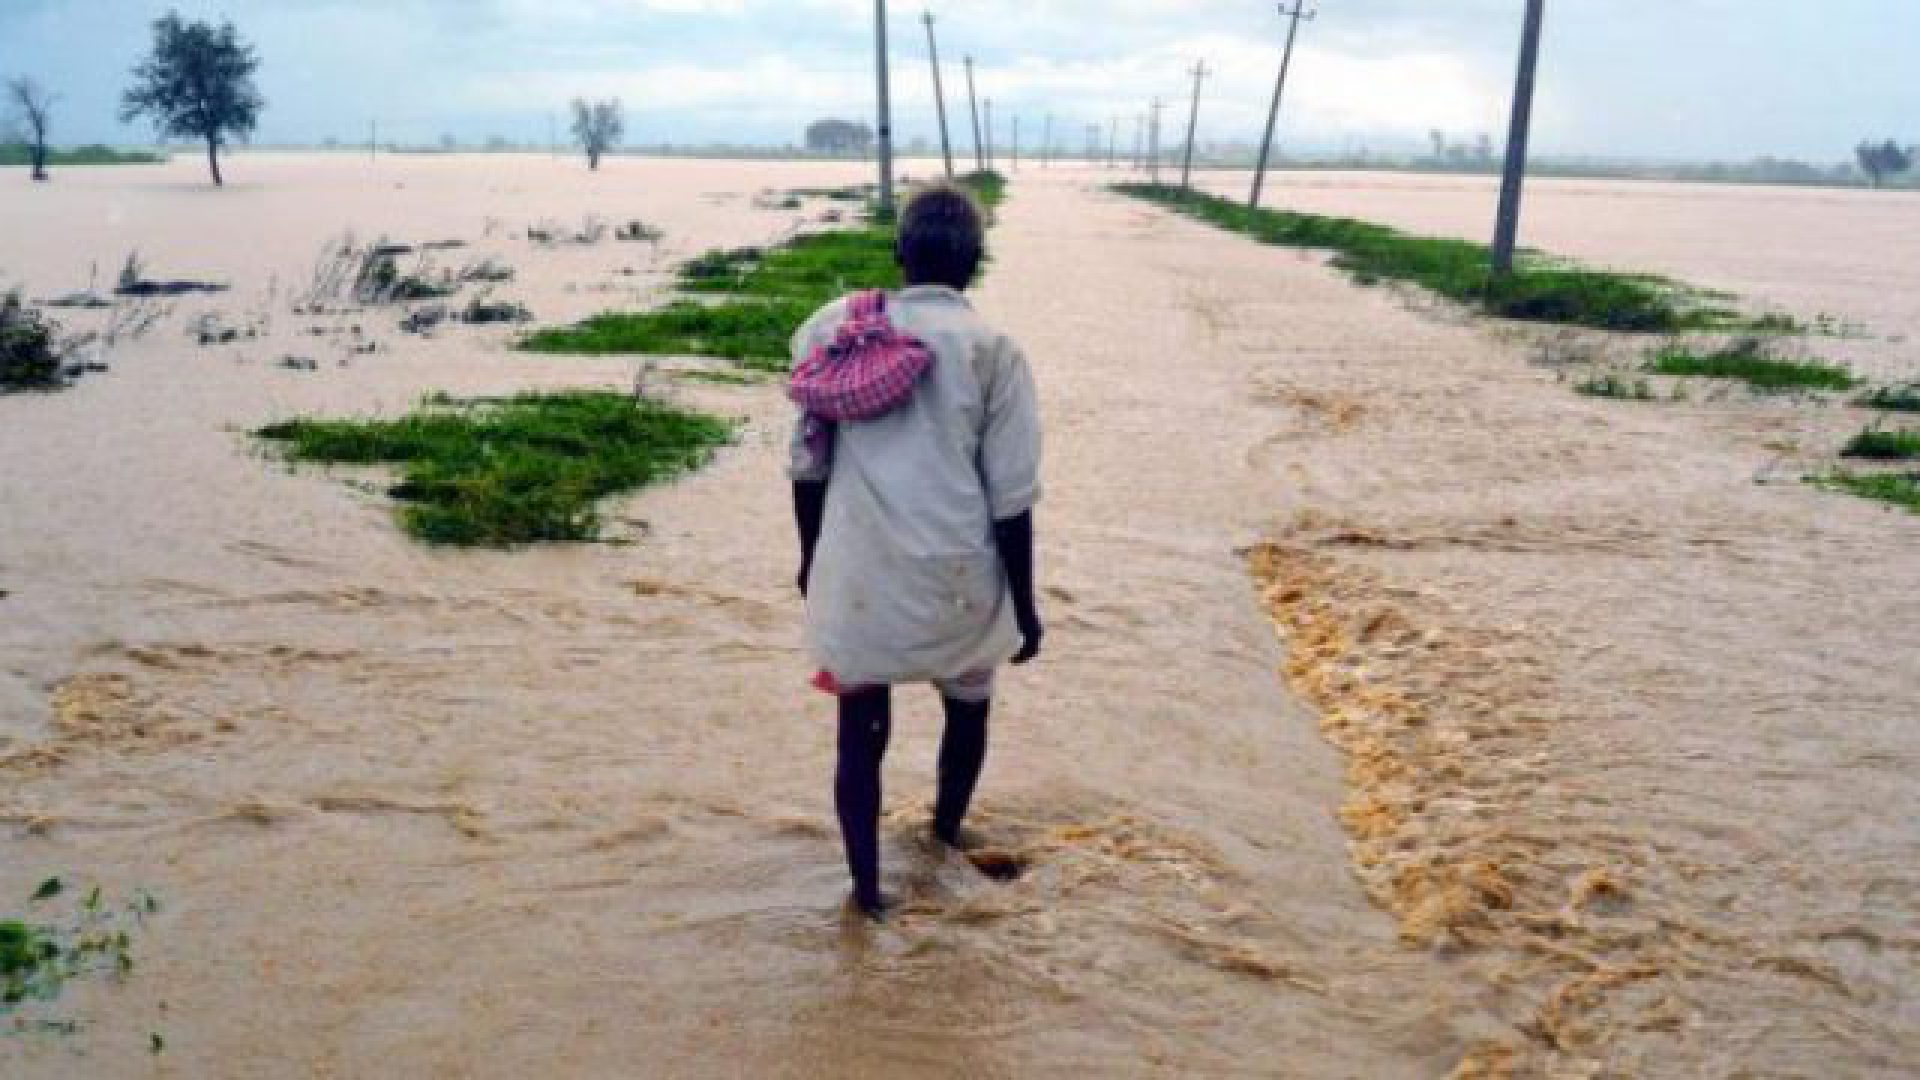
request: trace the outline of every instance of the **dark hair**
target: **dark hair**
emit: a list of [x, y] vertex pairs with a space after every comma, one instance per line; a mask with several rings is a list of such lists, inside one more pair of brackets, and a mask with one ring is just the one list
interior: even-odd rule
[[969, 287], [977, 276], [984, 254], [984, 225], [981, 211], [971, 196], [960, 188], [942, 183], [919, 190], [907, 202], [899, 218], [895, 256], [909, 284], [942, 284], [961, 291]]

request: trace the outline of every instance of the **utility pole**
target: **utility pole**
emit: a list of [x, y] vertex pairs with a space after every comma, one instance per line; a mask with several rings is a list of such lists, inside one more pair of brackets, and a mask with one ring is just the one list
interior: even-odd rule
[[985, 150], [986, 167], [990, 170], [995, 167], [995, 140], [993, 120], [993, 105], [991, 97], [985, 99], [985, 133], [986, 137]]
[[1318, 12], [1305, 10], [1306, 0], [1295, 0], [1290, 13], [1284, 0], [1280, 5], [1281, 17], [1290, 19], [1289, 31], [1256, 169], [1248, 207], [1255, 209], [1259, 208], [1277, 124], [1300, 23], [1314, 19]]
[[1011, 168], [1015, 171], [1019, 170], [1020, 152], [1020, 119], [1017, 113], [1012, 120], [1011, 155]]
[[891, 221], [894, 216], [894, 191], [893, 158], [890, 107], [890, 83], [888, 65], [888, 42], [886, 0], [875, 0], [876, 62], [878, 119], [877, 130], [880, 179], [878, 215], [882, 221]]
[[1544, 0], [1527, 0], [1527, 5], [1519, 65], [1493, 251], [1493, 271], [1498, 277], [1512, 273], [1518, 233], [1524, 179], [1527, 163], [1531, 116], [1544, 12]]
[[974, 67], [974, 59], [967, 55], [965, 62], [969, 100], [972, 119], [972, 126], [977, 170], [983, 172], [987, 169], [981, 127], [978, 99], [975, 90]]
[[370, 121], [369, 147], [369, 157], [371, 161], [377, 159], [377, 137], [378, 123], [376, 119]]
[[936, 20], [929, 9], [922, 14], [926, 26], [943, 155], [948, 180], [954, 179], [955, 172], [944, 97], [942, 76], [934, 27]]
[[1117, 136], [1119, 124], [1119, 117], [1110, 117], [1108, 139], [1107, 168], [1111, 170], [1117, 167]]
[[1146, 123], [1144, 115], [1136, 115], [1132, 157], [1132, 170], [1138, 172], [1143, 168], [1144, 160], [1145, 130]]
[[1043, 168], [1050, 167], [1053, 149], [1053, 117], [1050, 113], [1046, 115], [1041, 155]]
[[1193, 69], [1194, 85], [1191, 116], [1187, 136], [1182, 178], [1182, 189], [1191, 191], [1191, 172], [1197, 132], [1197, 124], [1203, 83], [1209, 74], [1203, 58]]
[[1157, 97], [1150, 102], [1151, 120], [1148, 133], [1148, 157], [1152, 184], [1157, 187], [1160, 183], [1161, 150], [1160, 146], [1161, 124], [1161, 113], [1167, 105]]

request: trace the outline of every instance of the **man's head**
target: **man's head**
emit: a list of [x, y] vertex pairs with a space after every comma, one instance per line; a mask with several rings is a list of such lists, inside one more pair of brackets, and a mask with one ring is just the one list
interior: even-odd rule
[[921, 189], [909, 199], [899, 219], [895, 254], [908, 285], [944, 285], [960, 291], [968, 288], [977, 276], [984, 254], [984, 226], [981, 212], [971, 196], [960, 188], [942, 184]]

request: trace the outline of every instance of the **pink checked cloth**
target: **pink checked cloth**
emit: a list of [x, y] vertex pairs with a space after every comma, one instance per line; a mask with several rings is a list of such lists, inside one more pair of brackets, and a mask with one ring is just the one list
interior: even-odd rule
[[933, 354], [922, 341], [898, 332], [886, 315], [886, 292], [877, 290], [854, 294], [849, 303], [847, 315], [831, 342], [812, 351], [792, 372], [788, 395], [804, 411], [803, 430], [806, 443], [819, 461], [829, 460], [834, 424], [875, 419], [903, 406], [910, 399], [918, 383], [933, 362]]

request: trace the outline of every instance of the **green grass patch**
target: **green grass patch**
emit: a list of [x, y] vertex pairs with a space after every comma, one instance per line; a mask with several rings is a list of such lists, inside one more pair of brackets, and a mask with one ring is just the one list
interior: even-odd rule
[[723, 420], [612, 392], [527, 393], [507, 399], [475, 401], [429, 398], [414, 412], [396, 420], [294, 420], [261, 428], [258, 437], [280, 443], [291, 460], [354, 465], [396, 465], [403, 475], [387, 492], [402, 503], [401, 522], [414, 537], [431, 544], [502, 547], [542, 542], [590, 541], [599, 538], [601, 522], [595, 506], [601, 498], [672, 478], [707, 461], [714, 448], [730, 440], [732, 427]]
[[[681, 266], [676, 287], [690, 296], [649, 311], [603, 313], [571, 326], [542, 329], [525, 338], [521, 347], [534, 352], [576, 354], [637, 354], [720, 357], [764, 372], [786, 371], [792, 335], [816, 310], [838, 296], [856, 290], [900, 287], [901, 273], [894, 260], [894, 230], [891, 224], [871, 222], [858, 228], [804, 235], [772, 249], [745, 248], [709, 251]], [[990, 172], [970, 174], [960, 180], [989, 211], [1005, 199], [1005, 177]]]
[[1843, 457], [1885, 461], [1920, 460], [1920, 430], [1890, 430], [1878, 428], [1868, 428], [1857, 434], [1842, 450]]
[[1859, 407], [1886, 411], [1909, 412], [1920, 412], [1920, 383], [1894, 387], [1881, 387], [1855, 401]]
[[1736, 312], [1707, 305], [1708, 296], [1658, 276], [1592, 270], [1530, 252], [1522, 253], [1512, 274], [1498, 277], [1492, 271], [1490, 250], [1484, 245], [1455, 238], [1417, 236], [1363, 220], [1246, 207], [1243, 203], [1166, 185], [1130, 184], [1116, 190], [1274, 245], [1335, 251], [1334, 263], [1363, 285], [1392, 280], [1413, 284], [1496, 317], [1632, 332], [1672, 332], [1685, 329], [1728, 329], [1744, 326]]
[[1586, 396], [1609, 399], [1635, 401], [1651, 401], [1656, 398], [1650, 383], [1644, 379], [1629, 380], [1620, 374], [1608, 373], [1583, 380], [1575, 385], [1576, 392]]
[[756, 386], [768, 381], [769, 373], [749, 369], [719, 368], [700, 368], [696, 369], [681, 369], [670, 372], [672, 377], [688, 381], [729, 386]]
[[[155, 163], [169, 160], [165, 155], [142, 151], [120, 151], [99, 143], [69, 148], [50, 148], [47, 162], [48, 168], [61, 167]], [[9, 142], [0, 144], [0, 167], [29, 167], [32, 162], [32, 147], [26, 143]]]
[[1711, 352], [1699, 352], [1677, 345], [1660, 350], [1649, 360], [1648, 369], [1659, 374], [1680, 377], [1697, 377], [1742, 381], [1760, 392], [1773, 393], [1791, 390], [1846, 391], [1858, 385], [1859, 380], [1847, 368], [1810, 360], [1788, 360], [1773, 355], [1761, 339], [1743, 338]]
[[1861, 497], [1889, 503], [1920, 514], [1920, 473], [1863, 473], [1839, 472], [1816, 481], [1822, 485], [1849, 492]]

